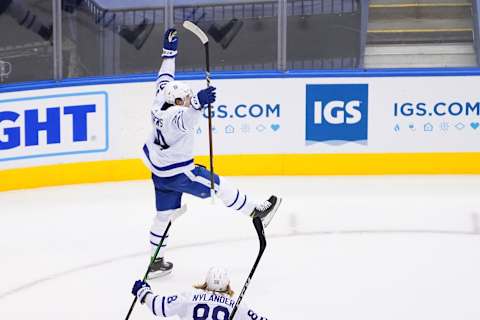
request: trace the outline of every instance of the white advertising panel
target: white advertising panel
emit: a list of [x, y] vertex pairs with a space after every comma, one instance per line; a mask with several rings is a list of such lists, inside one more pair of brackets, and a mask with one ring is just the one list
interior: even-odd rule
[[0, 161], [4, 161], [44, 157], [52, 157], [85, 153], [104, 152], [108, 150], [109, 131], [108, 126], [108, 94], [104, 92], [78, 92], [78, 93], [32, 96], [0, 100]]
[[[480, 77], [426, 77], [366, 78], [347, 78], [271, 79], [227, 80], [219, 82], [219, 97], [215, 109], [215, 152], [221, 154], [260, 153], [264, 154], [307, 153], [372, 153], [421, 152], [469, 152], [480, 151], [480, 96], [476, 89], [480, 83]], [[205, 154], [207, 139], [201, 138], [198, 152]], [[207, 125], [203, 123], [198, 132], [200, 137], [205, 132]]]
[[[272, 78], [211, 80], [217, 88], [217, 100], [213, 107], [214, 145], [215, 154], [241, 155], [246, 154], [373, 153], [474, 152], [480, 152], [480, 95], [478, 91], [480, 76], [440, 76], [430, 77]], [[0, 163], [3, 169], [61, 163], [136, 158], [140, 157], [142, 144], [150, 130], [149, 108], [153, 100], [154, 82], [130, 83], [68, 87], [4, 93], [0, 94]], [[195, 130], [197, 155], [208, 155], [207, 121], [204, 117]], [[205, 81], [187, 81], [195, 91], [205, 87]]]

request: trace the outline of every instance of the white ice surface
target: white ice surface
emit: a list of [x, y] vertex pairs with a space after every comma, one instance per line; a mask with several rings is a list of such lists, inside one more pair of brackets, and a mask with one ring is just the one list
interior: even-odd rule
[[[312, 319], [345, 320], [476, 320], [480, 319], [480, 176], [387, 176], [383, 177], [288, 177], [230, 178], [245, 191], [260, 200], [272, 193], [282, 195], [284, 203], [267, 231], [268, 247], [243, 301], [270, 320]], [[143, 277], [148, 259], [148, 233], [154, 209], [153, 189], [149, 181], [138, 181], [61, 187], [0, 193], [0, 319], [50, 319], [124, 319], [133, 297], [129, 292], [134, 280]], [[176, 264], [170, 277], [150, 281], [157, 294], [168, 294], [188, 290], [193, 283], [201, 282], [207, 269], [213, 265], [224, 265], [230, 269], [234, 289], [239, 293], [258, 250], [258, 242], [250, 220], [226, 209], [218, 202], [212, 206], [209, 201], [186, 196], [184, 200], [190, 210], [173, 225], [167, 257]], [[153, 319], [144, 306], [137, 305], [130, 319]]]

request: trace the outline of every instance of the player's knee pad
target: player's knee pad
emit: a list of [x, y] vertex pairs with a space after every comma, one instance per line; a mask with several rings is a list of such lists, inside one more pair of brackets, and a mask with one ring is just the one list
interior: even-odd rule
[[157, 211], [157, 213], [154, 219], [158, 220], [158, 223], [168, 224], [169, 221], [173, 221], [172, 222], [185, 213], [187, 209], [187, 205], [184, 205], [179, 208], [175, 209], [161, 211]]

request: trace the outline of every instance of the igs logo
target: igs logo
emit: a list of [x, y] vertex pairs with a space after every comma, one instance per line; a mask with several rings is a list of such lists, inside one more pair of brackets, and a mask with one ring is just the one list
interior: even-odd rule
[[368, 84], [347, 84], [321, 85], [307, 85], [306, 92], [306, 141], [366, 141], [368, 137]]
[[108, 150], [108, 96], [106, 92], [92, 92], [88, 93], [68, 94], [60, 95], [33, 97], [5, 100], [0, 100], [0, 161], [81, 153], [102, 152]]

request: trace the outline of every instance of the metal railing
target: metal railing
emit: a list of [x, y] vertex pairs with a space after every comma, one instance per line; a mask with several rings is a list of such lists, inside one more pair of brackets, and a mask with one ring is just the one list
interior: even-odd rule
[[[242, 40], [260, 43], [267, 37], [275, 49], [275, 53], [266, 60], [259, 58], [263, 52], [259, 52], [252, 61], [244, 61], [249, 58], [244, 54], [226, 50], [217, 52], [226, 57], [224, 63], [217, 65], [217, 70], [244, 70], [271, 69], [284, 71], [290, 68], [347, 68], [351, 69], [361, 67], [365, 44], [367, 9], [367, 0], [270, 0], [259, 1], [249, 0], [212, 0], [194, 1], [182, 0], [176, 1], [170, 0], [156, 1], [140, 0], [136, 7], [106, 6], [101, 0], [82, 0], [80, 7], [66, 9], [64, 0], [51, 0], [53, 32], [50, 51], [53, 61], [53, 76], [56, 81], [66, 77], [109, 75], [124, 73], [155, 71], [159, 61], [153, 61], [151, 69], [147, 64], [137, 67], [125, 67], [133, 58], [143, 63], [152, 57], [148, 50], [138, 49], [145, 43], [138, 43], [129, 38], [129, 34], [145, 21], [154, 28], [156, 45], [161, 46], [160, 32], [172, 25], [188, 20], [208, 22], [212, 23], [237, 19], [250, 23], [255, 23], [258, 33], [253, 33], [243, 36]], [[329, 19], [355, 17], [361, 17], [348, 39], [338, 39], [334, 34], [331, 38], [339, 43], [354, 39], [355, 50], [349, 53], [343, 53], [337, 57], [328, 50], [323, 50], [323, 44], [308, 42], [312, 39], [289, 38], [289, 34], [299, 28], [314, 33], [325, 17]], [[274, 33], [262, 34], [262, 22], [274, 27]], [[297, 57], [290, 57], [292, 48], [298, 46], [302, 54]], [[0, 80], [6, 80], [7, 63], [2, 63], [4, 73]], [[302, 19], [311, 21], [312, 25], [302, 24]], [[197, 70], [195, 64], [183, 70]], [[158, 55], [161, 49], [151, 45]], [[1, 52], [4, 48], [0, 48], [0, 61], [3, 61]], [[83, 69], [79, 72], [69, 71], [79, 68]], [[131, 46], [136, 47], [139, 51], [132, 51]], [[49, 46], [49, 42], [44, 42], [45, 46]], [[266, 55], [273, 53], [267, 50]]]

